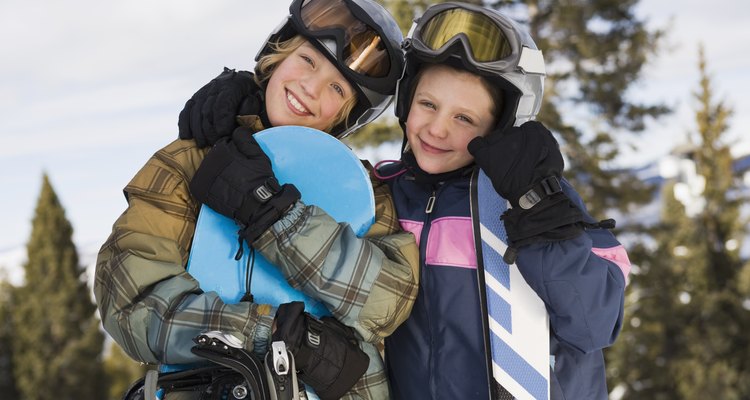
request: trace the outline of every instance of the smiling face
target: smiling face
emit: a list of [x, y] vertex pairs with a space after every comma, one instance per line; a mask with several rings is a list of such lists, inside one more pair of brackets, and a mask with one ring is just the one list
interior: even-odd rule
[[269, 79], [266, 90], [266, 109], [269, 120], [273, 126], [297, 125], [326, 130], [331, 128], [347, 102], [355, 97], [355, 92], [351, 85], [329, 60], [308, 42], [304, 42], [283, 60], [276, 68]]
[[482, 82], [479, 76], [443, 65], [429, 65], [422, 71], [413, 96], [406, 124], [407, 139], [420, 168], [430, 174], [449, 172], [473, 163], [473, 158], [467, 149], [467, 145], [474, 137], [486, 135], [495, 124], [494, 111], [495, 107], [491, 95]]

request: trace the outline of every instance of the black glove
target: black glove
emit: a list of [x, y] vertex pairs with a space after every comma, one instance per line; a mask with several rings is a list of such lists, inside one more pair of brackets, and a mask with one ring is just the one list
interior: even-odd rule
[[236, 71], [225, 67], [223, 72], [200, 89], [188, 100], [180, 113], [178, 121], [179, 135], [180, 139], [195, 139], [199, 147], [213, 146], [221, 137], [229, 137], [237, 126], [236, 115], [258, 115], [262, 108], [262, 90], [255, 82], [252, 73], [245, 71]]
[[576, 237], [583, 231], [583, 213], [562, 191], [559, 180], [564, 166], [562, 155], [557, 142], [549, 131], [540, 122], [530, 121], [518, 127], [514, 127], [505, 132], [493, 132], [485, 137], [478, 137], [469, 142], [468, 149], [473, 156], [478, 166], [487, 174], [498, 194], [510, 201], [513, 207], [508, 209], [502, 216], [511, 247], [506, 255], [515, 261], [515, 249], [534, 242], [563, 240]]
[[304, 303], [300, 302], [280, 304], [276, 314], [276, 330], [272, 336], [273, 341], [283, 340], [294, 356], [299, 375], [303, 382], [311, 386], [322, 400], [339, 399], [358, 381], [368, 368], [369, 358], [359, 347], [352, 328], [342, 324], [332, 317], [324, 317], [319, 320], [304, 311]]
[[250, 244], [279, 219], [301, 197], [299, 192], [292, 183], [280, 186], [273, 173], [270, 160], [260, 147], [252, 135], [252, 131], [241, 126], [233, 132], [231, 140], [227, 137], [218, 141], [202, 161], [190, 183], [190, 190], [194, 197], [217, 212], [235, 220], [241, 227], [240, 236]]

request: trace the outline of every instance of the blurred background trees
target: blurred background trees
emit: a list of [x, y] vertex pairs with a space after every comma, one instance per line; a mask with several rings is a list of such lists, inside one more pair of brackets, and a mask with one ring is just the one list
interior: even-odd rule
[[726, 136], [731, 109], [715, 95], [707, 68], [704, 51], [701, 46], [698, 57], [700, 81], [694, 94], [697, 107], [695, 117], [696, 130], [692, 134], [689, 154], [703, 183], [699, 211], [691, 214], [674, 196], [674, 185], [664, 185], [661, 221], [644, 232], [630, 253], [638, 268], [628, 287], [625, 325], [617, 344], [608, 352], [609, 387], [618, 387], [622, 399], [750, 399], [750, 363], [747, 356], [750, 343], [747, 333], [750, 328], [750, 293], [747, 282], [750, 271], [750, 264], [740, 259], [740, 247], [747, 234], [747, 219], [740, 214], [742, 203], [747, 202], [730, 153], [731, 143]]
[[11, 300], [8, 310], [10, 327], [8, 336], [12, 363], [12, 375], [21, 398], [42, 400], [52, 398], [63, 399], [100, 398], [103, 391], [100, 358], [104, 336], [98, 329], [98, 322], [85, 277], [85, 269], [79, 265], [77, 251], [72, 240], [73, 229], [66, 217], [64, 210], [45, 174], [32, 223], [31, 237], [27, 244], [28, 261], [24, 264], [25, 284], [10, 290]]
[[2, 399], [47, 400], [84, 400], [119, 399], [130, 382], [143, 375], [143, 367], [114, 350], [104, 352], [104, 337], [88, 285], [85, 267], [80, 265], [77, 251], [72, 239], [73, 229], [48, 178], [44, 174], [32, 224], [31, 236], [27, 244], [27, 261], [24, 265], [25, 279], [23, 284], [15, 287], [5, 282], [1, 282], [0, 301], [0, 391]]

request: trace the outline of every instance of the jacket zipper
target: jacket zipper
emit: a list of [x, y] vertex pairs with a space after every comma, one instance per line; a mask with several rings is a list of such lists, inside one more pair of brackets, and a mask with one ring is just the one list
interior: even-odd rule
[[[421, 268], [420, 275], [425, 277], [427, 249], [427, 242], [432, 221], [432, 214], [436, 201], [437, 191], [443, 187], [440, 185], [437, 189], [433, 189], [429, 197], [424, 211], [425, 215], [423, 222], [424, 223], [420, 237], [420, 252], [424, 257], [421, 261]], [[432, 332], [432, 321], [430, 317], [430, 300], [427, 295], [426, 281], [421, 279], [420, 287], [424, 292], [424, 305], [429, 326], [430, 338], [430, 353], [434, 348], [434, 344]], [[433, 371], [435, 370], [434, 365], [434, 360], [431, 356], [428, 364], [430, 380], [430, 397], [435, 399], [439, 397], [435, 390], [434, 377]]]
[[431, 196], [428, 198], [427, 205], [425, 209], [425, 213], [428, 215], [432, 213], [435, 204], [436, 198], [436, 190], [433, 189]]

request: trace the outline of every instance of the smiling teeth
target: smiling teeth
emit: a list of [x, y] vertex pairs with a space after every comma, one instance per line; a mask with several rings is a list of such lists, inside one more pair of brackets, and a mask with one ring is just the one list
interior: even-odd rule
[[290, 92], [287, 95], [288, 100], [290, 103], [295, 109], [301, 113], [308, 113], [308, 112], [297, 99], [292, 96]]

